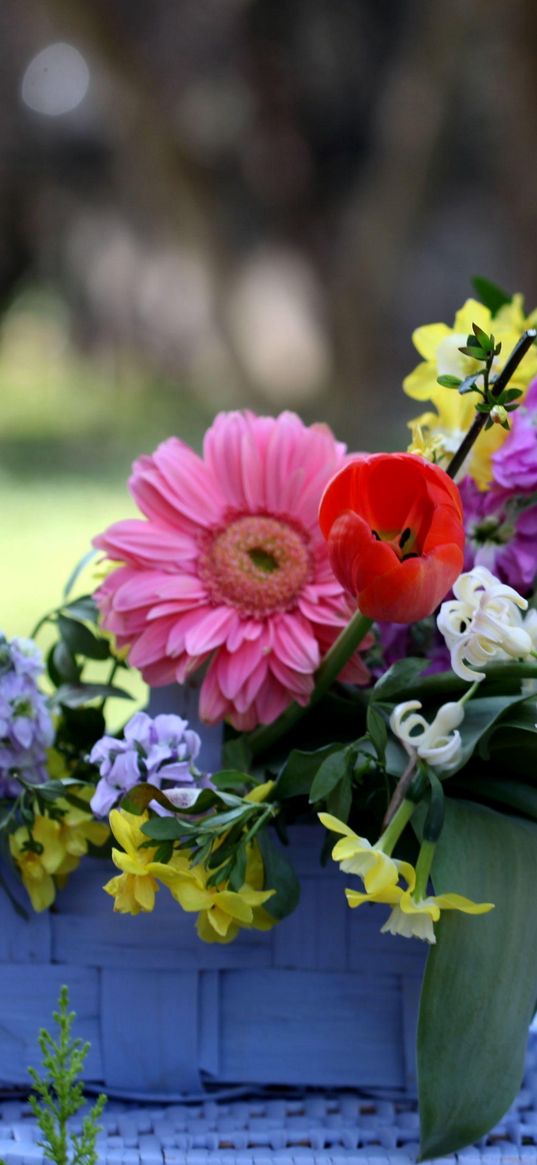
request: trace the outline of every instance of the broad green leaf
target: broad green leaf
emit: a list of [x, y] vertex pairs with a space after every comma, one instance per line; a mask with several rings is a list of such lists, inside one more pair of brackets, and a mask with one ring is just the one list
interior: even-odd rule
[[493, 902], [496, 909], [483, 916], [466, 916], [455, 911], [446, 911], [437, 925], [437, 945], [430, 950], [422, 992], [418, 1033], [418, 1066], [422, 1160], [450, 1153], [478, 1140], [499, 1121], [517, 1095], [521, 1082], [528, 1031], [537, 996], [537, 908], [534, 900], [537, 877], [537, 826], [470, 802], [446, 801], [446, 821], [432, 867], [435, 892], [458, 892], [477, 902]]
[[472, 284], [474, 289], [482, 303], [488, 308], [493, 316], [505, 305], [511, 303], [513, 297], [492, 281], [480, 276], [475, 276], [472, 280]]
[[262, 855], [265, 873], [265, 889], [273, 889], [277, 892], [265, 903], [265, 908], [275, 919], [283, 919], [295, 910], [300, 897], [300, 883], [295, 871], [280, 845], [273, 843], [266, 829], [261, 829], [258, 835], [258, 841]]
[[463, 768], [473, 754], [479, 742], [495, 724], [510, 706], [523, 702], [527, 697], [518, 693], [511, 696], [494, 696], [471, 699], [466, 706], [464, 720], [459, 730], [462, 738], [462, 752], [460, 761], [449, 773], [450, 777]]
[[524, 784], [518, 781], [489, 779], [471, 780], [464, 782], [464, 791], [481, 800], [495, 802], [511, 808], [531, 819], [537, 821], [537, 790], [535, 786]]
[[409, 688], [414, 686], [417, 680], [428, 665], [428, 660], [420, 658], [410, 657], [392, 665], [376, 683], [372, 693], [372, 700], [376, 702], [380, 700], [385, 701], [392, 700], [393, 696], [401, 693], [405, 693]]
[[309, 795], [313, 780], [325, 758], [342, 749], [341, 743], [334, 743], [313, 751], [306, 751], [295, 749], [291, 751], [280, 773], [275, 791], [277, 800], [281, 801], [297, 796]]
[[346, 747], [332, 754], [323, 761], [313, 781], [309, 799], [311, 805], [326, 798], [348, 772], [349, 756], [349, 748]]

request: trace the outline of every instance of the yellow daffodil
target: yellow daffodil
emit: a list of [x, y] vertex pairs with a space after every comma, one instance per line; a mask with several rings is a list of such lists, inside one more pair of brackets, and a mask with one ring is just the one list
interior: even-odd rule
[[344, 823], [328, 813], [319, 813], [319, 820], [329, 830], [343, 835], [341, 840], [337, 842], [332, 852], [332, 859], [339, 863], [341, 870], [346, 873], [355, 874], [362, 878], [368, 895], [374, 896], [388, 888], [396, 885], [401, 874], [410, 885], [415, 875], [413, 867], [408, 863], [393, 858], [384, 850], [381, 839], [374, 846], [365, 838], [358, 835]]
[[381, 933], [389, 933], [406, 937], [416, 937], [431, 944], [437, 942], [433, 924], [438, 921], [442, 910], [456, 910], [464, 913], [476, 915], [486, 913], [495, 907], [490, 903], [476, 903], [463, 896], [453, 893], [447, 893], [416, 900], [409, 890], [402, 893], [395, 903], [387, 920], [381, 929]]
[[[11, 854], [18, 868], [24, 885], [30, 898], [33, 908], [37, 912], [41, 912], [48, 908], [54, 900], [56, 892], [55, 877], [65, 858], [65, 848], [61, 839], [59, 823], [44, 816], [37, 816], [34, 821], [31, 833], [25, 825], [20, 827], [8, 838]], [[31, 839], [38, 845], [39, 852], [26, 848]]]
[[[524, 314], [522, 296], [515, 296], [512, 302], [501, 308], [493, 319], [486, 306], [470, 298], [456, 314], [453, 327], [438, 323], [420, 327], [413, 333], [413, 342], [423, 360], [404, 381], [404, 391], [415, 400], [432, 402], [437, 412], [429, 411], [409, 422], [414, 437], [410, 449], [444, 465], [456, 450], [472, 422], [478, 398], [472, 393], [461, 396], [457, 391], [437, 385], [439, 375], [454, 375], [462, 379], [480, 370], [483, 365], [460, 352], [475, 323], [502, 343], [502, 349], [493, 366], [493, 375], [500, 370], [525, 329], [535, 322], [536, 312], [526, 319]], [[481, 434], [470, 455], [465, 471], [472, 475], [480, 488], [486, 488], [491, 479], [491, 456], [506, 438], [506, 431], [499, 425]], [[525, 391], [531, 381], [537, 374], [537, 349], [533, 347], [520, 365], [512, 379], [511, 386]]]
[[[113, 848], [112, 857], [114, 864], [123, 872], [111, 880], [102, 888], [114, 898], [114, 910], [123, 913], [135, 914], [153, 911], [159, 879], [163, 880], [162, 876], [169, 878], [169, 869], [167, 864], [153, 861], [156, 847], [141, 848], [148, 839], [142, 832], [142, 827], [149, 819], [148, 814], [136, 815], [129, 813], [125, 810], [112, 810], [110, 814], [110, 828], [123, 850]], [[189, 866], [185, 858], [185, 869]]]
[[261, 855], [257, 845], [252, 843], [249, 849], [244, 883], [238, 891], [228, 889], [227, 885], [209, 886], [208, 881], [213, 872], [202, 865], [188, 866], [179, 866], [178, 861], [184, 862], [182, 855], [174, 855], [168, 867], [168, 873], [161, 875], [179, 905], [187, 912], [199, 912], [197, 931], [200, 938], [207, 942], [230, 943], [236, 936], [240, 928], [269, 930], [277, 921], [263, 909], [263, 904], [274, 894], [275, 890], [262, 890], [264, 871]]
[[392, 886], [374, 894], [361, 893], [353, 890], [346, 890], [346, 896], [349, 907], [355, 908], [366, 902], [373, 902], [388, 905], [392, 907], [389, 917], [381, 929], [381, 933], [389, 933], [406, 937], [415, 937], [434, 945], [436, 941], [434, 925], [439, 919], [442, 910], [456, 910], [470, 914], [483, 914], [494, 908], [492, 903], [476, 903], [459, 894], [449, 893], [417, 899], [413, 896], [414, 882], [404, 890], [398, 886]]

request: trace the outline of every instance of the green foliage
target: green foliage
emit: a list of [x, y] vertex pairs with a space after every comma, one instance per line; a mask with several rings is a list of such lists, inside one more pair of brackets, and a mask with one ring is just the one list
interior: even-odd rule
[[520, 1086], [528, 1031], [537, 996], [537, 915], [534, 902], [537, 873], [537, 826], [470, 802], [447, 800], [445, 824], [435, 856], [432, 874], [436, 893], [458, 892], [478, 902], [494, 902], [494, 911], [479, 917], [467, 917], [455, 911], [444, 912], [437, 926], [437, 945], [430, 950], [422, 992], [418, 1036], [418, 1066], [422, 1159], [448, 1154], [474, 1142], [498, 1122], [514, 1099]]
[[296, 909], [300, 896], [300, 882], [281, 845], [274, 844], [269, 835], [268, 830], [264, 829], [258, 834], [258, 840], [262, 855], [265, 872], [265, 886], [277, 891], [265, 904], [265, 909], [275, 918], [279, 920], [290, 914]]
[[504, 306], [512, 302], [512, 295], [493, 282], [481, 276], [475, 276], [472, 280], [472, 284], [475, 291], [480, 300], [490, 311], [493, 317]]
[[293, 749], [289, 754], [282, 768], [277, 782], [276, 794], [280, 802], [297, 796], [309, 796], [313, 781], [323, 762], [333, 754], [338, 752], [343, 746], [339, 743], [333, 743], [312, 751]]
[[394, 664], [379, 678], [373, 690], [372, 697], [374, 702], [392, 700], [396, 696], [407, 693], [408, 689], [415, 686], [418, 679], [429, 665], [429, 661], [423, 658], [409, 657]]
[[69, 1011], [69, 997], [67, 985], [60, 989], [58, 1009], [52, 1014], [58, 1028], [57, 1040], [45, 1029], [40, 1030], [38, 1041], [42, 1056], [42, 1072], [30, 1067], [29, 1072], [33, 1082], [33, 1094], [28, 1098], [43, 1138], [38, 1143], [43, 1149], [45, 1157], [56, 1165], [97, 1165], [96, 1138], [100, 1129], [99, 1120], [106, 1102], [104, 1093], [99, 1096], [92, 1110], [84, 1116], [80, 1133], [70, 1132], [69, 1121], [84, 1105], [83, 1086], [79, 1078], [89, 1050], [89, 1044], [71, 1036], [75, 1013]]

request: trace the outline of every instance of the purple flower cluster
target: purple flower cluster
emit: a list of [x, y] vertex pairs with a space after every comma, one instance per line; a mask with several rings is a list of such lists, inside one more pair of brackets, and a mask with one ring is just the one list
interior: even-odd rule
[[188, 722], [177, 715], [162, 714], [152, 718], [143, 711], [135, 714], [125, 726], [122, 739], [105, 736], [93, 746], [89, 759], [99, 769], [100, 777], [90, 804], [93, 812], [98, 817], [105, 817], [121, 796], [139, 782], [144, 781], [164, 790], [178, 806], [191, 803], [203, 783], [192, 768], [201, 746], [199, 735], [188, 728]]
[[537, 490], [537, 379], [530, 386], [523, 404], [513, 415], [511, 431], [498, 451], [492, 457], [494, 480], [505, 489], [521, 492], [531, 492]]
[[22, 791], [17, 776], [31, 783], [40, 783], [47, 779], [46, 754], [54, 739], [54, 730], [45, 695], [38, 689], [37, 680], [44, 670], [41, 654], [34, 641], [22, 638], [15, 638], [9, 641], [0, 633], [0, 796], [16, 796]]
[[[531, 505], [531, 498], [521, 494], [520, 489], [506, 489], [496, 485], [486, 492], [480, 491], [471, 477], [466, 477], [459, 486], [464, 509], [466, 536], [464, 571], [470, 570], [475, 565], [485, 566], [498, 578], [524, 595], [532, 588], [537, 572], [537, 500]], [[534, 457], [537, 463], [537, 440]]]

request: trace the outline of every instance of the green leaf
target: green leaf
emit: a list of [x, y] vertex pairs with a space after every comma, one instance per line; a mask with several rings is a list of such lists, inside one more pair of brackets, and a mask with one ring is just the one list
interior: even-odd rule
[[237, 892], [241, 889], [246, 877], [246, 872], [247, 860], [246, 847], [242, 844], [236, 851], [233, 864], [230, 870], [229, 879], [230, 888]]
[[54, 694], [53, 699], [53, 704], [60, 704], [70, 708], [80, 707], [93, 700], [98, 699], [118, 698], [129, 700], [133, 699], [131, 694], [122, 689], [110, 684], [86, 683], [81, 684], [69, 683], [62, 684]]
[[437, 377], [437, 383], [443, 387], [452, 388], [458, 388], [461, 383], [461, 378], [447, 374]]
[[384, 701], [389, 700], [395, 695], [406, 692], [408, 688], [415, 686], [417, 680], [429, 664], [426, 659], [410, 657], [392, 665], [376, 683], [371, 698], [376, 702], [380, 700]]
[[475, 780], [464, 781], [464, 790], [477, 798], [498, 803], [515, 810], [532, 820], [537, 820], [537, 789], [533, 786], [520, 783], [512, 780], [506, 781], [493, 779]]
[[47, 664], [48, 673], [54, 685], [58, 687], [66, 682], [69, 684], [76, 684], [81, 674], [81, 670], [73, 656], [63, 641], [59, 640], [53, 647], [48, 655]]
[[520, 398], [523, 394], [522, 390], [514, 388], [509, 388], [503, 391], [500, 397], [497, 402], [504, 405]]
[[476, 373], [476, 374], [466, 377], [462, 382], [459, 389], [459, 394], [464, 395], [470, 392], [475, 392], [473, 391], [481, 392], [481, 389], [476, 387], [476, 381], [482, 377], [482, 373]]
[[178, 840], [185, 834], [185, 824], [172, 817], [164, 817], [154, 816], [141, 827], [141, 831], [149, 838], [160, 842]]
[[262, 855], [265, 873], [265, 889], [273, 889], [277, 892], [265, 903], [265, 909], [275, 918], [279, 920], [284, 918], [295, 910], [300, 898], [300, 883], [295, 871], [280, 845], [273, 844], [267, 830], [262, 828], [257, 836]]
[[60, 615], [58, 619], [58, 625], [62, 638], [72, 655], [82, 655], [90, 659], [99, 660], [104, 660], [110, 657], [110, 642], [104, 638], [99, 638], [83, 623], [71, 618]]
[[232, 770], [248, 771], [252, 758], [252, 750], [244, 736], [239, 736], [227, 741], [224, 746], [223, 753], [224, 762], [227, 769]]
[[512, 302], [512, 296], [495, 283], [481, 276], [475, 276], [472, 280], [472, 284], [477, 295], [481, 301], [490, 311], [494, 317], [501, 307]]
[[494, 338], [487, 333], [477, 324], [473, 321], [472, 326], [473, 332], [478, 345], [487, 353], [491, 351], [494, 346]]
[[137, 814], [142, 814], [151, 801], [156, 801], [165, 808], [174, 813], [178, 812], [176, 809], [161, 790], [154, 786], [146, 782], [142, 782], [129, 790], [121, 800], [121, 807], [129, 812]]
[[486, 361], [488, 353], [476, 344], [472, 344], [469, 342], [467, 346], [462, 346], [458, 349], [461, 353], [479, 361]]
[[228, 770], [223, 770], [211, 775], [212, 784], [219, 790], [239, 789], [240, 790], [249, 789], [255, 785], [254, 780], [245, 773], [232, 769]]
[[489, 732], [510, 706], [523, 703], [528, 697], [519, 693], [511, 696], [503, 696], [478, 697], [471, 699], [466, 706], [464, 720], [459, 730], [462, 738], [462, 751], [460, 761], [447, 775], [448, 779], [466, 765], [482, 738]]
[[345, 775], [339, 782], [326, 798], [327, 806], [327, 811], [344, 823], [348, 822], [352, 806], [352, 779], [350, 775]]
[[369, 705], [367, 712], [367, 731], [375, 749], [379, 760], [383, 760], [387, 746], [388, 736], [385, 718], [378, 706], [373, 703]]
[[199, 832], [212, 833], [216, 833], [223, 832], [230, 825], [236, 822], [242, 817], [246, 818], [254, 812], [253, 808], [243, 803], [239, 807], [210, 817], [199, 823], [197, 827]]
[[94, 624], [97, 624], [99, 612], [97, 605], [92, 595], [88, 594], [79, 597], [66, 604], [62, 608], [62, 613], [73, 619]]
[[342, 779], [347, 775], [349, 759], [349, 748], [345, 747], [327, 757], [321, 765], [313, 781], [309, 797], [310, 805], [326, 799]]
[[321, 765], [325, 759], [342, 748], [341, 743], [334, 743], [312, 751], [305, 751], [296, 749], [291, 751], [280, 773], [275, 790], [276, 799], [280, 801], [298, 796], [309, 795], [313, 781]]
[[537, 826], [471, 803], [446, 801], [446, 823], [434, 858], [433, 877], [436, 892], [458, 892], [478, 902], [495, 902], [495, 909], [484, 916], [467, 916], [455, 911], [444, 912], [437, 927], [437, 945], [430, 950], [422, 992], [418, 1033], [418, 1065], [422, 1160], [446, 1155], [478, 1140], [499, 1121], [519, 1092], [529, 1027], [537, 996], [537, 912], [535, 908], [535, 886], [537, 878]]

